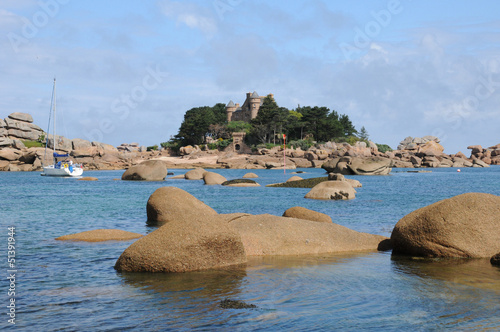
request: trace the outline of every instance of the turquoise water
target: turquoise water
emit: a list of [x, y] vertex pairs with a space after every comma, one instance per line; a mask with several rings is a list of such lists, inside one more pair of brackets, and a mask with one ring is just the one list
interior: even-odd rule
[[[132, 242], [85, 243], [54, 241], [57, 236], [101, 228], [115, 228], [146, 234], [156, 229], [146, 225], [146, 203], [150, 195], [160, 186], [175, 186], [186, 190], [221, 213], [237, 212], [282, 214], [288, 207], [301, 206], [328, 214], [334, 222], [355, 230], [388, 236], [399, 219], [411, 211], [445, 198], [467, 192], [484, 192], [500, 195], [500, 166], [484, 169], [468, 168], [459, 173], [454, 168], [436, 169], [429, 173], [408, 173], [396, 168], [391, 176], [355, 177], [364, 184], [353, 201], [320, 201], [303, 199], [309, 189], [273, 188], [230, 188], [218, 186], [204, 186], [201, 181], [169, 180], [162, 182], [135, 182], [115, 181], [124, 171], [87, 171], [84, 175], [97, 177], [99, 181], [91, 182], [40, 176], [38, 172], [28, 173], [0, 172], [0, 195], [1, 247], [8, 248], [8, 226], [15, 226], [16, 256], [16, 328], [29, 331], [184, 330], [351, 330], [401, 331], [411, 329], [419, 331], [438, 330], [500, 330], [500, 268], [491, 266], [488, 260], [451, 260], [432, 262], [391, 257], [390, 252], [294, 257], [254, 258], [245, 268], [178, 274], [147, 274], [119, 273], [112, 269], [118, 257]], [[282, 182], [291, 176], [291, 171], [257, 170], [259, 184]], [[3, 311], [0, 320], [0, 327], [8, 327], [9, 281], [2, 277], [0, 284]], [[237, 299], [257, 305], [258, 309], [226, 310], [217, 307], [223, 298]], [[215, 170], [229, 179], [240, 178], [248, 170]], [[324, 176], [321, 169], [303, 169], [302, 178]], [[8, 277], [7, 252], [2, 249], [2, 274]], [[177, 175], [187, 170], [171, 170]]]

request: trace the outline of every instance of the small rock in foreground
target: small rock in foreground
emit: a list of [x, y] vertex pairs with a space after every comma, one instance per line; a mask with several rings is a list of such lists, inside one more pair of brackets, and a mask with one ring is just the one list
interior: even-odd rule
[[219, 306], [224, 309], [244, 309], [257, 308], [257, 306], [253, 304], [248, 304], [242, 301], [229, 299], [225, 299], [220, 302]]

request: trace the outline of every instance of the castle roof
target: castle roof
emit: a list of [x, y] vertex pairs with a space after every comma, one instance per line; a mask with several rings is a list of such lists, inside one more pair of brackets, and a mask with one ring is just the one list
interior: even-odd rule
[[235, 105], [233, 101], [231, 99], [228, 104], [227, 103], [226, 107], [234, 107]]
[[254, 99], [252, 98], [260, 98], [260, 97], [256, 91], [254, 91], [250, 97], [250, 98]]

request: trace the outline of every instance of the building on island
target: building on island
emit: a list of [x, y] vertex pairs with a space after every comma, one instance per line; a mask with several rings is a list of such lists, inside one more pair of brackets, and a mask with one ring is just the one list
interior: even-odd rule
[[[234, 103], [231, 99], [227, 105], [226, 104], [227, 120], [228, 122], [235, 121], [243, 121], [248, 122], [253, 119], [257, 117], [258, 111], [260, 107], [263, 103], [265, 96], [259, 96], [255, 90], [253, 93], [249, 92], [246, 95], [246, 99], [242, 106], [238, 103], [234, 104]], [[269, 94], [270, 97], [273, 98], [273, 94]]]

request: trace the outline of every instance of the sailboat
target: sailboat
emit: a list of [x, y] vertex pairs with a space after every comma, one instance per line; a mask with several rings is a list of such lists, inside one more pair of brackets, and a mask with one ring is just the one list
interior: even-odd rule
[[[56, 130], [56, 79], [54, 78], [51, 107], [49, 114], [49, 120], [46, 140], [45, 149], [45, 154], [47, 154], [48, 139], [48, 135], [50, 131], [51, 121], [51, 117], [52, 115], [53, 133], [52, 137], [53, 139], [53, 149], [52, 153], [53, 159], [53, 164], [47, 166], [43, 165], [43, 171], [40, 175], [47, 176], [70, 177], [77, 177], [83, 175], [83, 166], [80, 164], [74, 164], [70, 158], [69, 154], [60, 154], [56, 152], [57, 147]], [[45, 160], [45, 155], [44, 157], [44, 162]]]

